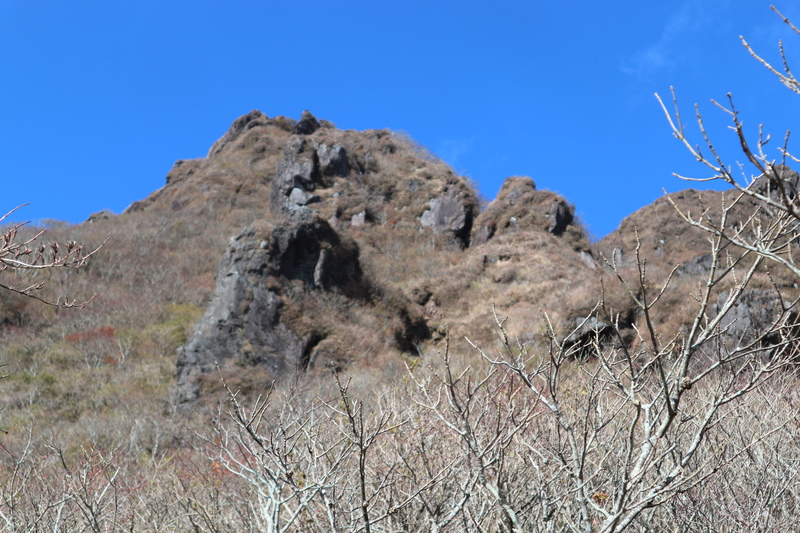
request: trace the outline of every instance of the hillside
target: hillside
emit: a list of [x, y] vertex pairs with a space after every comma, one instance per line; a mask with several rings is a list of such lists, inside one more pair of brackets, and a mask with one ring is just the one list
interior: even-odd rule
[[[723, 240], [693, 226], [687, 219], [724, 222], [725, 232], [756, 237], [782, 219], [757, 199], [726, 192], [686, 190], [666, 196], [628, 216], [617, 230], [593, 244], [568, 200], [523, 176], [508, 177], [494, 201], [482, 201], [472, 183], [407, 137], [387, 130], [343, 131], [305, 111], [298, 121], [254, 111], [235, 120], [204, 158], [176, 161], [163, 187], [119, 214], [100, 212], [76, 226], [51, 224], [48, 240], [77, 240], [90, 250], [109, 239], [84, 268], [18, 272], [19, 282], [44, 283], [43, 298], [93, 298], [85, 309], [61, 309], [6, 291], [0, 292], [0, 358], [8, 373], [0, 388], [5, 451], [0, 518], [22, 513], [22, 523], [71, 528], [95, 519], [95, 531], [116, 531], [123, 515], [133, 531], [261, 530], [288, 517], [285, 509], [270, 519], [265, 510], [284, 497], [307, 516], [297, 531], [348, 530], [371, 520], [353, 511], [352, 501], [374, 494], [360, 508], [372, 510], [395, 531], [456, 528], [453, 516], [476, 521], [475, 530], [500, 531], [518, 519], [500, 497], [501, 488], [517, 500], [530, 527], [554, 519], [563, 527], [580, 506], [571, 495], [586, 490], [602, 516], [618, 471], [630, 472], [633, 446], [651, 455], [650, 421], [672, 416], [662, 428], [673, 453], [660, 456], [706, 480], [709, 462], [685, 459], [713, 426], [729, 440], [744, 431], [736, 420], [780, 421], [778, 430], [747, 426], [744, 447], [764, 446], [758, 458], [771, 454], [798, 422], [769, 395], [796, 403], [792, 373], [778, 373], [795, 361], [798, 283], [793, 274]], [[677, 486], [683, 507], [652, 511], [663, 526], [699, 510], [693, 487]], [[736, 404], [737, 393], [775, 373], [774, 391]], [[785, 257], [794, 258], [795, 225], [787, 224], [772, 242]], [[711, 449], [719, 465], [740, 453], [732, 444]], [[659, 465], [630, 483], [661, 485]], [[713, 487], [723, 493], [751, 490], [748, 479]], [[800, 176], [780, 166], [781, 186], [797, 186]], [[563, 488], [586, 468], [593, 472], [575, 488]], [[762, 178], [752, 186], [768, 196], [770, 182]], [[39, 230], [22, 226], [21, 238]]]
[[[447, 330], [457, 345], [465, 338], [488, 347], [496, 341], [492, 308], [505, 317], [511, 337], [534, 347], [546, 344], [548, 322], [563, 336], [591, 315], [600, 298], [632, 329], [639, 318], [607, 262], [613, 257], [626, 277], [634, 274], [637, 233], [652, 282], [665, 279], [674, 265], [680, 265], [660, 322], [677, 333], [692, 304], [685, 296], [708, 262], [707, 236], [686, 224], [664, 198], [628, 217], [615, 232], [593, 245], [574, 216], [575, 208], [556, 193], [538, 190], [530, 177], [509, 177], [496, 198], [479, 211], [479, 194], [469, 182], [405, 136], [385, 130], [343, 131], [305, 111], [299, 121], [252, 112], [237, 119], [202, 159], [177, 161], [166, 177], [165, 186], [118, 215], [98, 213], [79, 226], [50, 229], [50, 238], [71, 237], [92, 246], [110, 237], [102, 253], [86, 269], [72, 276], [54, 276], [47, 286], [53, 294], [97, 295], [85, 311], [50, 310], [14, 295], [3, 294], [3, 361], [8, 361], [10, 377], [4, 390], [9, 424], [25, 423], [32, 414], [52, 421], [117, 416], [128, 408], [156, 419], [186, 401], [202, 397], [216, 403], [220, 389], [215, 362], [237, 386], [253, 392], [300, 369], [319, 373], [332, 366], [389, 377], [403, 373], [404, 363], [440, 349]], [[689, 191], [670, 195], [686, 212], [720, 204], [722, 193]], [[244, 266], [248, 272], [235, 288], [219, 285]], [[174, 390], [177, 352], [179, 387]], [[753, 206], [742, 205], [741, 217]], [[788, 288], [791, 280], [777, 280]]]

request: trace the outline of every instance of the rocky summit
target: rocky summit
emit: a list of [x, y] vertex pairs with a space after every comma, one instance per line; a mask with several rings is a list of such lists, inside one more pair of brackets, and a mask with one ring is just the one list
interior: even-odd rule
[[363, 364], [391, 365], [443, 340], [447, 330], [483, 339], [493, 301], [504, 302], [507, 291], [518, 293], [508, 310], [528, 314], [522, 328], [527, 338], [535, 338], [537, 307], [545, 302], [519, 297], [534, 283], [543, 295], [566, 290], [563, 277], [590, 278], [597, 268], [587, 235], [574, 216], [574, 207], [556, 193], [538, 190], [531, 177], [509, 177], [498, 197], [481, 212], [479, 196], [470, 182], [410, 139], [387, 130], [343, 131], [305, 111], [298, 122], [254, 111], [236, 120], [202, 160], [178, 162], [167, 177], [167, 186], [127, 211], [207, 212], [222, 197], [229, 197], [227, 208], [240, 202], [258, 208], [258, 214], [233, 238], [216, 271], [216, 285], [204, 313], [187, 343], [179, 349], [175, 398], [178, 404], [200, 398], [209, 381], [218, 381], [218, 371], [245, 388], [296, 373]]
[[[687, 212], [720, 205], [722, 193], [689, 191], [672, 194], [626, 219], [617, 231], [593, 245], [570, 203], [554, 191], [539, 190], [531, 177], [509, 176], [495, 199], [482, 207], [474, 185], [407, 137], [387, 130], [343, 131], [305, 111], [299, 121], [252, 112], [236, 120], [204, 159], [178, 162], [168, 175], [165, 187], [127, 210], [206, 214], [232, 223], [232, 212], [248, 213], [240, 229], [230, 224], [230, 243], [219, 259], [214, 290], [193, 333], [179, 349], [174, 402], [185, 403], [203, 397], [204, 388], [214, 389], [220, 373], [241, 388], [250, 389], [297, 373], [366, 365], [390, 367], [438, 346], [446, 336], [485, 345], [493, 343], [494, 312], [508, 317], [508, 329], [520, 342], [542, 346], [553, 332], [586, 357], [603, 342], [637, 344], [641, 319], [622, 285], [611, 282], [619, 275], [636, 276], [637, 261], [647, 261], [651, 275], [664, 280], [678, 264], [676, 280], [665, 296], [675, 300], [653, 319], [658, 325], [680, 331], [683, 316], [691, 316], [691, 303], [678, 295], [708, 271], [707, 236], [684, 221], [676, 207]], [[737, 308], [737, 313], [767, 325], [772, 303], [761, 305], [757, 291], [743, 300], [761, 306], [759, 313]], [[620, 326], [622, 338], [606, 338], [612, 321]], [[743, 205], [739, 212], [743, 218], [752, 206]]]
[[[165, 185], [118, 215], [101, 211], [67, 232], [88, 245], [110, 237], [108, 246], [73, 283], [73, 290], [98, 296], [81, 315], [61, 315], [51, 337], [41, 332], [56, 325], [27, 303], [3, 294], [1, 303], [7, 335], [20, 335], [19, 347], [45, 339], [58, 348], [44, 368], [60, 368], [64, 350], [78, 350], [88, 365], [124, 365], [173, 408], [219, 397], [222, 376], [231, 388], [257, 393], [273, 382], [304, 374], [341, 371], [396, 375], [424, 355], [441, 351], [447, 338], [455, 349], [468, 348], [466, 339], [491, 351], [497, 340], [495, 315], [504, 318], [508, 333], [515, 341], [546, 351], [553, 339], [574, 347], [578, 357], [588, 357], [607, 342], [637, 347], [644, 323], [628, 289], [618, 280], [638, 280], [643, 263], [653, 287], [671, 280], [652, 322], [661, 330], [678, 334], [695, 311], [690, 294], [710, 271], [708, 235], [686, 223], [685, 214], [720, 212], [725, 192], [687, 190], [670, 194], [626, 218], [615, 232], [593, 243], [570, 202], [555, 192], [540, 189], [530, 176], [509, 176], [492, 202], [482, 200], [472, 183], [405, 135], [387, 130], [341, 130], [305, 110], [299, 120], [253, 111], [235, 120], [203, 158], [177, 161], [166, 175]], [[758, 274], [727, 327], [733, 336], [746, 323], [758, 330], [784, 305], [760, 290], [778, 285], [788, 298], [798, 287], [791, 275], [780, 271]], [[728, 215], [743, 220], [759, 206], [742, 201]], [[794, 191], [798, 175], [786, 168], [786, 189]], [[95, 398], [95, 393], [77, 390], [70, 394]], [[759, 181], [763, 194], [778, 194]]]

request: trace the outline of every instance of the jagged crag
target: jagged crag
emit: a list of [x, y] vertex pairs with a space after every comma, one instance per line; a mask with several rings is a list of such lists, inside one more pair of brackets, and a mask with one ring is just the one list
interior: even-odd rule
[[[616, 232], [593, 244], [568, 201], [556, 193], [538, 189], [531, 177], [508, 177], [495, 200], [483, 206], [474, 185], [407, 137], [387, 130], [343, 131], [305, 111], [299, 121], [254, 111], [237, 119], [202, 159], [178, 160], [167, 175], [165, 186], [117, 216], [103, 211], [69, 232], [79, 238], [112, 236], [106, 252], [83, 275], [98, 297], [87, 313], [105, 319], [108, 327], [138, 330], [132, 352], [148, 350], [146, 332], [160, 324], [177, 324], [169, 349], [178, 346], [177, 369], [158, 390], [172, 406], [189, 404], [220, 390], [220, 373], [234, 389], [257, 391], [297, 373], [366, 368], [395, 372], [427, 350], [440, 349], [447, 334], [457, 345], [464, 337], [489, 348], [496, 339], [493, 309], [507, 319], [508, 332], [517, 340], [546, 350], [549, 326], [566, 342], [591, 351], [593, 340], [637, 344], [638, 312], [611, 267], [634, 280], [638, 274], [636, 256], [647, 261], [649, 279], [657, 286], [679, 264], [655, 321], [664, 331], [679, 332], [694, 309], [688, 295], [710, 265], [707, 236], [684, 222], [666, 197], [626, 218]], [[761, 276], [736, 311], [737, 323], [756, 329], [771, 319], [769, 309], [781, 307], [771, 292], [759, 293], [759, 285], [796, 290], [796, 283], [777, 272]], [[722, 193], [689, 190], [668, 195], [684, 212], [719, 208]], [[6, 327], [36, 324], [25, 304], [7, 295], [2, 301]], [[134, 320], [119, 310], [130, 299], [146, 299], [150, 307]], [[606, 335], [615, 320], [624, 334], [614, 338]], [[87, 327], [74, 320], [61, 329], [75, 331]], [[742, 204], [737, 212], [743, 218], [754, 206]], [[126, 263], [139, 265], [133, 274], [121, 270]]]

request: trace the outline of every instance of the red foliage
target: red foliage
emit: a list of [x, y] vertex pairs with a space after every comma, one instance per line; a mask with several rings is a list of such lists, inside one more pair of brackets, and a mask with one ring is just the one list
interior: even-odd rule
[[97, 329], [77, 332], [70, 334], [65, 337], [68, 342], [77, 343], [75, 344], [97, 341], [101, 341], [114, 339], [116, 336], [116, 328], [109, 326], [104, 326]]

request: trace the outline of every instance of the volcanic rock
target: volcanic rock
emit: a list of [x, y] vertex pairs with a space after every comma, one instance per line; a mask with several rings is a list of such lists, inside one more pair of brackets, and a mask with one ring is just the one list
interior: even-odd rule
[[300, 121], [295, 125], [293, 133], [299, 135], [310, 135], [320, 128], [320, 125], [316, 118], [306, 109], [302, 114]]
[[[787, 320], [796, 322], [797, 310], [790, 307], [774, 290], [758, 289], [746, 289], [741, 295], [737, 301], [720, 323], [724, 348], [730, 350], [746, 346], [767, 333], [761, 345], [766, 347], [780, 343], [780, 337], [779, 333], [768, 334], [772, 330], [781, 325]], [[712, 317], [718, 316], [729, 296], [727, 291], [720, 294], [716, 302], [711, 306], [710, 313]]]
[[548, 191], [538, 191], [532, 178], [515, 176], [506, 179], [497, 197], [478, 217], [475, 222], [475, 229], [472, 240], [474, 245], [482, 244], [496, 236], [508, 233], [535, 231], [544, 231], [565, 239], [577, 249], [588, 249], [588, 240], [583, 230], [574, 224], [574, 208], [558, 194]]
[[448, 192], [430, 201], [430, 208], [424, 212], [420, 219], [420, 226], [430, 228], [437, 233], [449, 232], [463, 243], [467, 244], [468, 235], [472, 225], [472, 219], [470, 210], [464, 200], [464, 196], [453, 190], [448, 190]]
[[217, 270], [217, 283], [212, 299], [189, 342], [179, 350], [177, 363], [178, 377], [175, 395], [178, 403], [196, 399], [200, 393], [199, 378], [214, 371], [216, 365], [224, 367], [232, 360], [240, 365], [259, 367], [275, 378], [299, 369], [308, 363], [309, 350], [316, 339], [300, 336], [281, 321], [285, 301], [280, 294], [280, 281], [289, 282], [296, 280], [313, 290], [339, 290], [355, 297], [362, 280], [358, 246], [351, 239], [343, 239], [326, 223], [307, 211], [299, 211], [286, 222], [277, 226], [257, 225], [249, 227], [233, 239]]
[[573, 219], [573, 214], [568, 204], [562, 199], [553, 200], [548, 209], [547, 216], [549, 220], [548, 229], [549, 232], [557, 236], [562, 234]]
[[321, 173], [325, 176], [347, 177], [351, 171], [346, 152], [342, 146], [338, 144], [330, 146], [326, 144], [315, 144]]
[[[278, 166], [277, 172], [272, 182], [272, 190], [271, 207], [273, 211], [278, 212], [294, 205], [306, 205], [310, 197], [301, 193], [314, 191], [320, 176], [318, 155], [311, 142], [302, 137], [294, 137], [288, 142]], [[299, 190], [300, 194], [296, 193], [292, 196], [293, 190]]]

